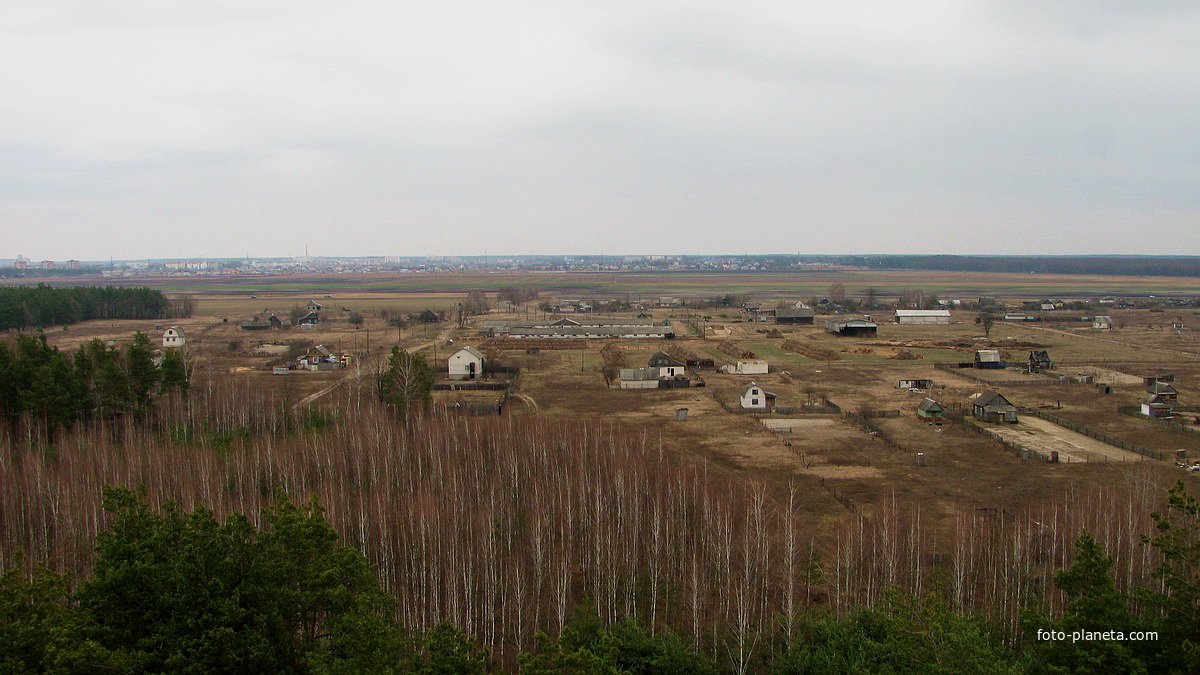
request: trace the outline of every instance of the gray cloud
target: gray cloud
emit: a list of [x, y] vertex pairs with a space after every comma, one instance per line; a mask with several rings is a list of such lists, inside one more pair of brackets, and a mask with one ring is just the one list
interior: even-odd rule
[[[0, 34], [0, 187], [0, 220], [7, 257], [22, 253], [38, 258], [295, 254], [421, 254], [623, 252], [898, 252], [1195, 253], [1194, 232], [1200, 221], [1200, 143], [1192, 129], [1200, 111], [1200, 88], [1193, 75], [1200, 15], [1191, 3], [925, 3], [860, 2], [815, 9], [780, 3], [607, 3], [602, 7], [545, 2], [462, 2], [423, 7], [301, 2], [102, 5], [14, 2]], [[1164, 234], [1144, 238], [1144, 226]]]

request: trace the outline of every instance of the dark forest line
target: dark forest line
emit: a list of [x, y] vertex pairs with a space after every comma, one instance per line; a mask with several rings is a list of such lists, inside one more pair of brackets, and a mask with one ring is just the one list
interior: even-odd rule
[[880, 270], [892, 269], [1006, 273], [1068, 274], [1122, 276], [1200, 277], [1200, 257], [1143, 256], [999, 256], [940, 255], [879, 255], [875, 256], [846, 256], [837, 259], [843, 264]]
[[67, 325], [93, 319], [158, 319], [181, 318], [190, 316], [192, 309], [191, 299], [171, 300], [160, 291], [144, 287], [86, 286], [58, 288], [40, 284], [30, 287], [0, 287], [0, 330], [18, 330], [28, 328], [43, 328], [56, 325]]

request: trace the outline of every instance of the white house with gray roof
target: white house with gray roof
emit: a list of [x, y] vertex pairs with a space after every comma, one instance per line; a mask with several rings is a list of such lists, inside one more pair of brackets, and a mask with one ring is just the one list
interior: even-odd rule
[[453, 380], [474, 380], [482, 376], [483, 368], [486, 358], [480, 351], [470, 346], [465, 346], [450, 356], [447, 361], [449, 378]]

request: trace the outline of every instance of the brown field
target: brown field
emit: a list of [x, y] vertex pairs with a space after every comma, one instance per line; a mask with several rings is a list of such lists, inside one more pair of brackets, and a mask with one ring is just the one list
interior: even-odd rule
[[[97, 277], [38, 278], [39, 282], [60, 286], [122, 284], [154, 287], [169, 293], [282, 299], [333, 296], [337, 299], [354, 296], [427, 296], [431, 299], [465, 294], [472, 289], [494, 290], [505, 287], [532, 287], [547, 295], [592, 298], [649, 299], [663, 294], [698, 299], [731, 293], [749, 295], [759, 299], [793, 299], [825, 295], [833, 283], [841, 283], [849, 296], [861, 296], [868, 288], [885, 297], [899, 295], [903, 290], [918, 289], [946, 298], [972, 299], [984, 295], [1005, 299], [1050, 297], [1145, 296], [1200, 296], [1200, 282], [1195, 278], [986, 273], [929, 271], [878, 271], [844, 268], [833, 268], [817, 272], [673, 272], [651, 273], [629, 272], [503, 272], [489, 271], [347, 274], [302, 274], [282, 276], [142, 277], [109, 280]], [[2, 279], [0, 284], [11, 285], [29, 284], [25, 279]]]
[[[888, 312], [880, 312], [878, 338], [838, 338], [825, 332], [821, 315], [813, 326], [780, 326], [746, 323], [735, 309], [708, 310], [707, 334], [666, 341], [622, 341], [621, 346], [631, 367], [673, 344], [713, 357], [719, 365], [735, 360], [717, 349], [718, 340], [731, 340], [772, 364], [772, 373], [752, 378], [705, 371], [699, 375], [707, 386], [676, 390], [624, 391], [605, 387], [598, 340], [581, 349], [504, 352], [502, 363], [523, 368], [505, 413], [558, 419], [601, 418], [636, 426], [674, 452], [712, 471], [766, 483], [780, 493], [798, 485], [805, 510], [816, 523], [831, 524], [848, 512], [866, 513], [895, 498], [947, 515], [963, 508], [1007, 509], [1056, 498], [1068, 490], [1123, 485], [1129, 474], [1128, 453], [1035, 419], [1018, 426], [1048, 451], [1057, 448], [1064, 457], [1093, 460], [1052, 465], [1036, 461], [1024, 462], [1011, 450], [956, 423], [930, 427], [914, 415], [924, 395], [897, 388], [899, 378], [933, 379], [932, 395], [947, 407], [968, 407], [971, 395], [997, 387], [1018, 406], [1049, 406], [1057, 415], [1166, 453], [1185, 448], [1200, 457], [1200, 436], [1116, 413], [1117, 406], [1135, 405], [1142, 392], [1140, 376], [1174, 371], [1182, 404], [1200, 404], [1200, 317], [1191, 311], [1110, 310], [1119, 328], [1100, 332], [1085, 324], [1032, 325], [997, 322], [988, 339], [970, 311], [956, 311], [949, 326], [903, 326], [887, 323]], [[791, 300], [822, 294], [832, 282], [843, 283], [851, 294], [873, 287], [882, 295], [919, 287], [943, 297], [997, 296], [1002, 299], [1089, 294], [1196, 294], [1200, 283], [1186, 279], [840, 271], [817, 274], [442, 274], [260, 279], [151, 280], [171, 292], [186, 292], [197, 301], [195, 316], [181, 321], [201, 378], [207, 373], [236, 373], [302, 402], [335, 395], [340, 381], [363, 386], [392, 345], [422, 351], [438, 369], [460, 344], [479, 344], [474, 326], [459, 329], [449, 322], [435, 326], [389, 327], [384, 314], [453, 309], [469, 289], [532, 285], [548, 297], [640, 298], [667, 294], [701, 298], [737, 292], [765, 299]], [[752, 379], [777, 395], [780, 406], [798, 406], [828, 398], [847, 411], [900, 411], [901, 417], [875, 420], [894, 443], [885, 443], [842, 417], [748, 415], [725, 411], [713, 393], [735, 406], [739, 389]], [[934, 367], [934, 363], [968, 361], [979, 348], [998, 348], [1017, 366], [1033, 348], [1048, 349], [1060, 368], [1044, 375], [1005, 371], [965, 371], [992, 380], [989, 386]], [[270, 367], [314, 343], [357, 355], [357, 363], [347, 371], [271, 375]], [[127, 340], [136, 329], [157, 336], [155, 322], [88, 322], [47, 334], [52, 343], [71, 350], [89, 339]], [[318, 328], [244, 332], [237, 323], [271, 311], [284, 318], [312, 298], [327, 306]], [[491, 403], [496, 392], [435, 392], [438, 405]], [[837, 353], [836, 361], [816, 360], [780, 347], [789, 338]], [[1118, 386], [1105, 396], [1092, 385], [1058, 383], [1057, 377], [1087, 372]], [[1165, 462], [1136, 462], [1161, 480], [1196, 479]], [[684, 308], [650, 310], [656, 320], [673, 319], [678, 332], [687, 337]], [[359, 330], [346, 320], [352, 310], [366, 316]], [[676, 408], [688, 408], [687, 422], [674, 422]], [[925, 453], [927, 466], [916, 466], [917, 452]], [[900, 352], [920, 358], [895, 360]]]

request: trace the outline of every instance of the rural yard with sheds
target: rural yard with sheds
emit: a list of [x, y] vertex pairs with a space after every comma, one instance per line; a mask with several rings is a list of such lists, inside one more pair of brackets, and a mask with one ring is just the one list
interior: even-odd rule
[[[936, 426], [916, 417], [916, 407], [930, 394], [955, 416], [970, 415], [973, 396], [996, 389], [1021, 409], [1037, 409], [1173, 458], [1180, 448], [1200, 457], [1200, 434], [1117, 412], [1137, 404], [1144, 393], [1143, 376], [1176, 373], [1181, 405], [1200, 404], [1196, 310], [1107, 310], [1121, 327], [1103, 332], [1082, 321], [1036, 325], [997, 320], [986, 337], [974, 311], [954, 310], [950, 325], [896, 325], [887, 311], [876, 311], [877, 337], [837, 337], [825, 331], [823, 314], [811, 326], [751, 322], [738, 308], [647, 307], [650, 320], [673, 322], [678, 338], [590, 340], [570, 349], [499, 349], [499, 364], [521, 370], [502, 414], [543, 416], [555, 419], [597, 418], [641, 429], [649, 441], [707, 469], [767, 484], [777, 496], [797, 486], [807, 515], [815, 524], [832, 523], [847, 513], [866, 514], [892, 498], [919, 505], [932, 516], [974, 509], [1014, 509], [1058, 498], [1066, 491], [1122, 485], [1135, 478], [1165, 482], [1194, 476], [1165, 461], [1148, 459], [1023, 413], [1019, 425], [980, 424], [1018, 437], [1034, 454], [1023, 462], [1018, 451], [951, 418]], [[438, 370], [459, 345], [485, 345], [478, 331], [481, 319], [545, 317], [532, 304], [507, 315], [495, 312], [473, 318], [460, 329], [455, 323], [392, 325], [387, 319], [432, 310], [450, 315], [470, 288], [531, 284], [548, 300], [556, 296], [631, 299], [671, 294], [702, 299], [737, 290], [768, 303], [794, 302], [825, 292], [832, 277], [819, 275], [463, 275], [386, 279], [256, 280], [241, 287], [229, 280], [178, 285], [197, 302], [192, 318], [169, 322], [185, 329], [199, 375], [228, 373], [288, 392], [291, 400], [336, 404], [338, 386], [371, 386], [371, 376], [393, 345], [420, 351]], [[892, 289], [937, 283], [941, 298], [989, 295], [1018, 300], [1010, 291], [1063, 296], [1075, 291], [1116, 294], [1123, 284], [1157, 292], [1198, 290], [1187, 280], [910, 273], [850, 273], [836, 277], [850, 288]], [[630, 367], [641, 367], [658, 350], [679, 348], [723, 366], [736, 364], [729, 345], [769, 362], [769, 373], [743, 376], [708, 370], [692, 371], [690, 388], [625, 390], [611, 388], [603, 374], [602, 346], [615, 343]], [[46, 333], [52, 343], [70, 349], [91, 338], [123, 341], [138, 329], [156, 337], [156, 321], [93, 321]], [[354, 354], [350, 369], [272, 375], [272, 368], [316, 343]], [[735, 413], [741, 389], [752, 380], [776, 396], [781, 409], [835, 403], [843, 413]], [[289, 317], [311, 300], [326, 304], [321, 324], [311, 329], [245, 331], [240, 323], [272, 313]], [[434, 391], [435, 406], [490, 404], [504, 398], [491, 391]], [[1010, 366], [1002, 371], [961, 368], [980, 349], [997, 349]], [[1047, 349], [1058, 367], [1045, 373], [1019, 371], [1033, 349]], [[900, 380], [929, 380], [931, 389], [899, 388]], [[844, 413], [867, 413], [874, 428], [866, 428]], [[1057, 449], [1059, 465], [1037, 459]], [[365, 317], [359, 328], [349, 322], [354, 312]], [[686, 421], [675, 421], [679, 408], [687, 408]], [[1096, 384], [1111, 384], [1111, 393], [1101, 393]], [[1090, 373], [1093, 383], [1074, 381]]]

